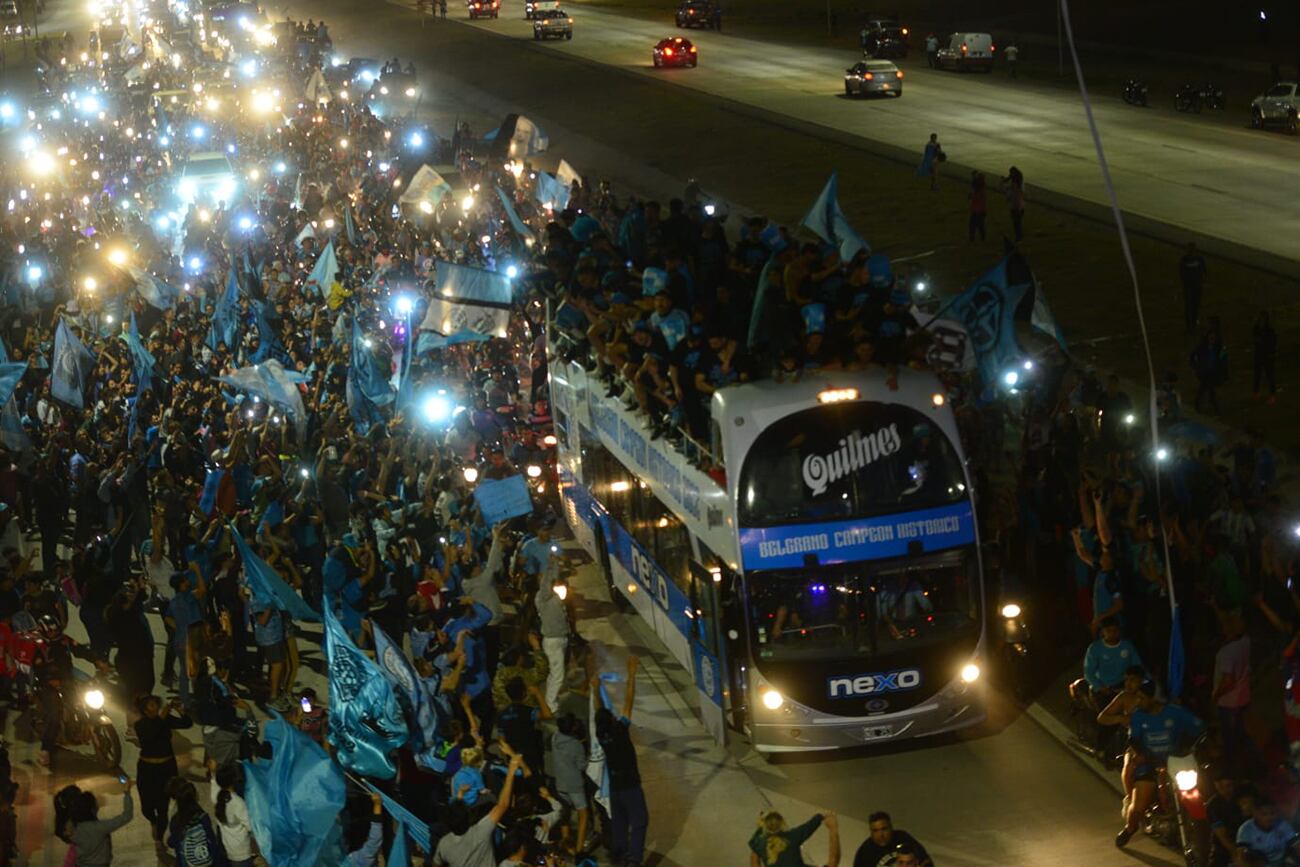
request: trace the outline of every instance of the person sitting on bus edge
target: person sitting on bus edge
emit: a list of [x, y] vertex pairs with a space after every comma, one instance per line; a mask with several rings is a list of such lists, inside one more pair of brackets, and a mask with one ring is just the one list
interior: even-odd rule
[[[1147, 675], [1143, 667], [1134, 665], [1128, 668], [1125, 672], [1121, 690], [1097, 716], [1096, 720], [1099, 726], [1120, 727], [1127, 733], [1132, 713], [1137, 709]], [[1137, 759], [1134, 749], [1130, 745], [1125, 747], [1121, 777], [1124, 794], [1124, 808], [1122, 812], [1127, 815], [1128, 804], [1131, 802], [1134, 788]]]
[[838, 864], [840, 856], [839, 848], [838, 821], [835, 813], [830, 812], [814, 814], [807, 822], [790, 829], [781, 813], [775, 811], [760, 811], [758, 827], [749, 841], [751, 867], [805, 867], [800, 848], [824, 822], [830, 835], [830, 853], [828, 860], [832, 866]]
[[1115, 837], [1115, 845], [1122, 849], [1137, 831], [1141, 818], [1156, 797], [1157, 775], [1169, 756], [1175, 754], [1186, 741], [1200, 735], [1204, 730], [1204, 725], [1198, 718], [1182, 707], [1162, 702], [1154, 697], [1154, 684], [1144, 683], [1138, 695], [1138, 705], [1129, 718], [1129, 735], [1136, 761], [1133, 771], [1134, 786], [1125, 825]]
[[898, 864], [897, 856], [905, 850], [911, 853], [915, 859], [911, 862], [917, 867], [933, 867], [933, 862], [922, 844], [906, 831], [894, 829], [890, 814], [884, 811], [875, 811], [868, 817], [869, 836], [861, 845], [855, 854], [853, 867], [881, 867]]
[[1083, 676], [1070, 684], [1070, 695], [1077, 703], [1098, 710], [1106, 707], [1123, 686], [1126, 674], [1130, 668], [1143, 666], [1138, 651], [1131, 641], [1122, 637], [1120, 626], [1116, 618], [1108, 617], [1100, 623], [1100, 636], [1092, 642], [1086, 650], [1083, 666]]

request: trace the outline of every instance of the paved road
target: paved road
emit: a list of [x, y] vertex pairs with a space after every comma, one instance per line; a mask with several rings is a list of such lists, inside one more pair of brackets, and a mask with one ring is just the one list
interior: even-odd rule
[[[869, 754], [790, 759], [769, 763], [740, 743], [718, 748], [689, 709], [695, 691], [665, 649], [635, 615], [616, 613], [594, 569], [581, 568], [573, 583], [584, 635], [591, 641], [600, 669], [620, 670], [629, 651], [644, 659], [633, 720], [651, 815], [648, 867], [686, 867], [741, 863], [757, 810], [776, 807], [798, 822], [815, 810], [833, 809], [841, 814], [847, 867], [855, 847], [865, 838], [869, 812], [887, 808], [899, 825], [918, 835], [941, 865], [1100, 867], [1105, 865], [1176, 864], [1172, 853], [1145, 839], [1135, 840], [1128, 853], [1117, 852], [1109, 842], [1118, 825], [1116, 794], [1034, 722], [993, 698], [993, 725], [977, 736]], [[95, 767], [87, 749], [59, 751], [53, 773], [35, 764], [35, 746], [21, 719], [10, 716], [4, 727], [21, 790], [19, 803], [20, 845], [27, 867], [58, 867], [66, 848], [51, 835], [50, 797], [62, 786], [74, 782], [99, 793], [105, 815], [115, 815], [120, 802], [115, 781]], [[117, 863], [141, 865], [156, 863], [146, 824], [138, 818], [113, 836]], [[195, 781], [207, 806], [207, 786], [202, 784], [202, 746], [197, 728], [174, 735], [181, 772]], [[299, 643], [304, 655], [298, 686], [312, 686], [326, 699], [317, 628]], [[824, 863], [825, 836], [819, 833], [805, 850], [812, 863]], [[137, 749], [125, 742], [123, 767], [134, 777]], [[108, 704], [120, 732], [126, 725], [120, 699]], [[581, 714], [581, 700], [570, 695], [562, 703]], [[156, 641], [163, 639], [161, 623], [149, 616]], [[75, 617], [69, 633], [84, 640], [84, 633]], [[155, 666], [161, 671], [162, 647], [159, 643]]]
[[[904, 96], [893, 100], [847, 100], [842, 91], [842, 71], [858, 58], [840, 50], [780, 45], [705, 31], [684, 31], [699, 46], [699, 68], [656, 70], [651, 64], [650, 48], [661, 37], [677, 34], [666, 6], [663, 24], [570, 4], [576, 22], [574, 40], [544, 42], [545, 48], [737, 101], [747, 106], [918, 152], [931, 132], [938, 132], [951, 160], [1001, 176], [1012, 162], [1024, 172], [1028, 183], [1104, 205], [1105, 195], [1079, 96], [1058, 89], [1005, 79], [1002, 73], [963, 75], [926, 69], [923, 56], [905, 63]], [[1248, 130], [1244, 109], [1234, 106], [1223, 116], [1186, 116], [1162, 109], [1136, 109], [1107, 94], [1093, 100], [1122, 206], [1131, 213], [1289, 258], [1299, 255], [1294, 239], [1300, 228], [1300, 162], [1297, 142], [1285, 135]], [[531, 23], [522, 19], [522, 0], [505, 0], [502, 19], [469, 22], [481, 29], [532, 42]]]

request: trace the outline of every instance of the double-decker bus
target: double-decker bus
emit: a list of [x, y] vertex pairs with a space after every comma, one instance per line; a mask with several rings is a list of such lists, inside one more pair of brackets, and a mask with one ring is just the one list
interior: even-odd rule
[[720, 742], [732, 728], [763, 752], [831, 749], [936, 734], [975, 724], [984, 717], [979, 685], [985, 642], [985, 600], [972, 491], [953, 413], [935, 376], [902, 369], [892, 390], [881, 372], [826, 372], [791, 382], [760, 381], [721, 388], [712, 397], [709, 415], [710, 442], [681, 447], [658, 438], [579, 364], [556, 362], [551, 371], [552, 408], [558, 442], [558, 470], [566, 521], [603, 573], [615, 600], [633, 606], [695, 680], [701, 719]]

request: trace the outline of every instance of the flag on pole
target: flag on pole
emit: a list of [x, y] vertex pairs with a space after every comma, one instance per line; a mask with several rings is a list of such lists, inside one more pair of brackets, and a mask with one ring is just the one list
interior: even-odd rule
[[436, 735], [436, 716], [416, 672], [399, 645], [395, 644], [378, 625], [374, 623], [373, 628], [376, 661], [384, 675], [393, 687], [406, 718], [410, 735], [410, 746], [417, 752], [435, 744]]
[[408, 731], [393, 689], [379, 667], [357, 648], [334, 614], [328, 599], [323, 608], [329, 681], [329, 739], [335, 750], [335, 757], [345, 769], [360, 775], [381, 779], [392, 779], [397, 771], [389, 754], [407, 742]]
[[326, 867], [342, 863], [340, 812], [346, 804], [346, 782], [342, 771], [321, 746], [273, 712], [273, 719], [265, 725], [263, 736], [273, 753], [269, 761], [244, 761], [245, 779], [245, 799], [253, 834], [264, 857], [275, 867]]
[[125, 336], [125, 340], [131, 354], [136, 381], [140, 388], [149, 387], [155, 372], [156, 360], [143, 344], [140, 338], [135, 314], [132, 310], [129, 319], [129, 326]]
[[848, 262], [860, 251], [870, 252], [870, 247], [855, 231], [844, 214], [838, 202], [838, 173], [833, 171], [822, 191], [810, 210], [800, 223], [826, 242], [837, 246], [842, 262]]
[[349, 244], [353, 245], [357, 245], [357, 235], [352, 210], [351, 202], [345, 202], [344, 207], [344, 213], [345, 233]]
[[379, 408], [394, 402], [394, 394], [382, 365], [369, 346], [355, 316], [352, 322], [350, 361], [345, 386], [345, 395], [348, 407], [359, 432], [363, 434], [373, 425], [384, 421]]
[[339, 268], [333, 242], [329, 241], [317, 260], [303, 287], [314, 287], [318, 293], [325, 295], [336, 280], [339, 272]]
[[466, 330], [489, 336], [505, 337], [513, 299], [512, 282], [502, 273], [438, 260], [437, 265], [437, 280], [435, 297], [430, 300], [421, 329], [447, 335]]
[[966, 328], [985, 385], [994, 383], [1005, 369], [1017, 362], [1022, 351], [1015, 333], [1015, 319], [1017, 310], [1031, 284], [1027, 282], [1010, 283], [1008, 267], [1011, 257], [1007, 256], [952, 302], [949, 309], [955, 318]]
[[240, 322], [238, 303], [240, 288], [234, 266], [229, 269], [226, 288], [218, 300], [213, 313], [207, 340], [207, 346], [215, 351], [220, 344], [224, 343], [228, 350], [234, 351], [239, 336]]
[[394, 819], [425, 852], [432, 853], [432, 840], [429, 826], [388, 795], [367, 781], [366, 786], [373, 792], [379, 794], [384, 807]]
[[90, 374], [95, 364], [95, 357], [69, 328], [65, 320], [61, 318], [55, 336], [51, 376], [51, 396], [67, 405], [80, 409], [84, 408], [84, 391]]
[[509, 196], [500, 187], [496, 187], [496, 191], [512, 227], [516, 234], [527, 244], [535, 243], [535, 236], [531, 229], [520, 218]]
[[255, 599], [263, 605], [271, 604], [294, 619], [320, 623], [321, 617], [271, 566], [251, 549], [232, 523], [229, 528], [243, 566], [246, 583]]
[[5, 361], [0, 363], [0, 407], [5, 406], [10, 400], [28, 366], [26, 362], [11, 362]]
[[156, 278], [148, 272], [138, 267], [129, 264], [122, 266], [134, 280], [136, 290], [146, 302], [158, 309], [165, 310], [173, 308], [181, 292], [177, 288]]

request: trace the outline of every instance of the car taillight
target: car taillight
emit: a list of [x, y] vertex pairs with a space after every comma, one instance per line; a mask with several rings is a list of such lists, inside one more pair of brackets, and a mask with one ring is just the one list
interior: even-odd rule
[[962, 44], [960, 48], [961, 53], [965, 53], [968, 51], [968, 47], [966, 44]]
[[901, 79], [904, 75], [903, 70], [902, 72], [901, 70], [896, 72], [896, 78], [897, 78]]
[[863, 75], [864, 80], [874, 80], [874, 73], [868, 72]]
[[996, 46], [991, 44], [990, 47], [990, 53], [996, 51]]
[[901, 33], [903, 36], [907, 36], [909, 32], [910, 31], [906, 28], [902, 28]]
[[542, 21], [542, 25], [545, 26], [549, 25], [550, 22], [549, 19], [545, 19]]
[[691, 53], [696, 53], [697, 50], [695, 46], [691, 46], [691, 48], [689, 49]]
[[663, 50], [663, 54], [666, 56], [671, 56], [673, 53], [673, 49], [670, 47], [665, 47]]

